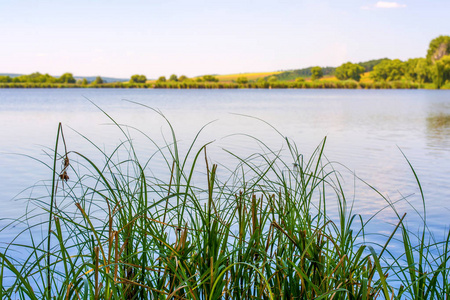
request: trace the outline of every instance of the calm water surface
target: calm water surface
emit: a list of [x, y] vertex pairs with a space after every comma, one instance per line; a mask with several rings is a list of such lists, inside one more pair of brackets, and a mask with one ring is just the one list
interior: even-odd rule
[[[25, 202], [17, 198], [24, 198], [30, 190], [16, 197], [22, 190], [43, 179], [51, 179], [51, 172], [40, 163], [19, 154], [24, 154], [50, 163], [43, 151], [54, 146], [58, 122], [63, 122], [68, 148], [93, 157], [100, 155], [80, 134], [84, 135], [108, 152], [125, 139], [105, 115], [88, 100], [93, 101], [119, 123], [138, 128], [162, 144], [164, 136], [169, 137], [168, 128], [162, 117], [151, 110], [124, 100], [135, 101], [159, 110], [170, 120], [182, 145], [190, 142], [201, 127], [211, 121], [215, 121], [204, 129], [200, 137], [200, 144], [215, 140], [209, 151], [210, 159], [222, 163], [230, 158], [221, 148], [229, 149], [243, 156], [261, 149], [250, 139], [231, 134], [240, 133], [256, 136], [275, 149], [286, 149], [281, 136], [264, 122], [241, 115], [257, 117], [269, 123], [285, 136], [295, 141], [300, 150], [307, 158], [320, 142], [327, 136], [325, 154], [329, 160], [341, 163], [394, 202], [408, 195], [408, 201], [420, 209], [421, 199], [417, 184], [402, 151], [416, 170], [426, 196], [429, 224], [434, 231], [441, 232], [449, 227], [450, 199], [450, 91], [402, 90], [172, 90], [48, 89], [13, 90], [1, 89], [0, 97], [0, 219], [19, 216], [24, 212]], [[349, 197], [355, 200], [355, 212], [367, 217], [385, 206], [386, 202], [354, 177], [352, 173], [342, 168], [344, 184], [349, 191]], [[130, 128], [136, 146], [141, 154], [152, 154], [156, 149], [140, 134]], [[420, 220], [405, 200], [396, 205], [400, 212], [409, 212], [409, 227], [418, 225]], [[374, 228], [394, 222], [395, 218], [380, 214]], [[5, 233], [1, 234], [0, 241], [6, 241]], [[154, 172], [159, 172], [156, 164]]]

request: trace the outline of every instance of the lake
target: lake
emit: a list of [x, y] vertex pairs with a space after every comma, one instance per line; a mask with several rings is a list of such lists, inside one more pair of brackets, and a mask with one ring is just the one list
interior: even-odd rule
[[[283, 137], [287, 137], [295, 142], [301, 153], [308, 157], [326, 136], [325, 154], [328, 160], [343, 164], [347, 168], [339, 167], [349, 199], [355, 201], [354, 213], [359, 213], [366, 219], [386, 205], [384, 200], [353, 175], [359, 177], [379, 190], [384, 196], [393, 201], [408, 197], [396, 205], [400, 213], [407, 212], [409, 227], [419, 226], [420, 218], [407, 202], [422, 212], [420, 190], [403, 152], [416, 171], [426, 198], [428, 225], [441, 239], [443, 231], [449, 229], [450, 187], [450, 91], [429, 90], [186, 90], [105, 89], [0, 89], [0, 225], [6, 224], [5, 218], [19, 217], [24, 213], [27, 195], [31, 195], [31, 190], [22, 191], [42, 180], [51, 180], [51, 171], [30, 157], [52, 163], [44, 153], [54, 147], [58, 123], [62, 122], [68, 148], [99, 159], [99, 154], [83, 135], [108, 152], [125, 139], [116, 126], [111, 125], [111, 120], [90, 101], [95, 103], [119, 124], [126, 124], [140, 155], [153, 154], [156, 148], [132, 127], [139, 128], [158, 143], [164, 144], [164, 137], [170, 140], [169, 127], [162, 117], [150, 109], [129, 101], [134, 101], [161, 111], [173, 126], [182, 146], [187, 147], [201, 127], [212, 121], [201, 133], [197, 150], [204, 143], [215, 141], [207, 150], [212, 161], [226, 164], [230, 157], [223, 148], [245, 156], [262, 149], [255, 141], [244, 135], [248, 134], [258, 138], [275, 150], [287, 151]], [[388, 227], [396, 220], [391, 214], [379, 214], [372, 229], [389, 232]], [[8, 241], [7, 233], [1, 232], [0, 241]], [[155, 163], [153, 173], [163, 167]]]

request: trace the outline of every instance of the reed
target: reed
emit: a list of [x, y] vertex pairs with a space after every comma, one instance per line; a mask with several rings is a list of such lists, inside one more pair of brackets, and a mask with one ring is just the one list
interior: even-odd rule
[[[370, 244], [370, 235], [365, 234], [366, 221], [354, 214], [341, 185], [339, 174], [324, 156], [326, 138], [307, 159], [299, 151], [294, 143], [284, 138], [284, 151], [275, 151], [258, 139], [262, 151], [245, 158], [228, 151], [230, 158], [236, 162], [236, 166], [212, 164], [208, 155], [209, 144], [197, 145], [198, 136], [183, 150], [178, 143], [175, 131], [163, 115], [152, 109], [166, 121], [171, 131], [171, 141], [159, 146], [148, 136], [155, 149], [144, 160], [138, 155], [127, 128], [116, 123], [125, 138], [110, 154], [91, 144], [103, 157], [101, 164], [74, 150], [66, 149], [63, 131], [59, 125], [54, 151], [49, 153], [52, 181], [48, 183], [49, 195], [30, 199], [29, 205], [35, 207], [34, 214], [28, 214], [0, 230], [4, 232], [13, 226], [25, 226], [18, 236], [0, 251], [0, 291], [2, 299], [404, 299], [447, 299], [449, 294], [449, 234], [445, 240], [438, 242], [426, 228], [426, 214], [424, 210], [423, 232], [416, 238], [392, 203], [385, 199], [400, 218], [380, 247]], [[155, 176], [150, 169], [156, 157], [167, 166], [166, 171]], [[402, 245], [405, 255], [397, 257], [386, 248], [394, 240]], [[337, 218], [332, 218], [327, 212], [328, 202], [337, 202]], [[48, 233], [40, 237], [38, 231], [46, 228]], [[393, 238], [397, 231], [401, 232], [402, 239]]]

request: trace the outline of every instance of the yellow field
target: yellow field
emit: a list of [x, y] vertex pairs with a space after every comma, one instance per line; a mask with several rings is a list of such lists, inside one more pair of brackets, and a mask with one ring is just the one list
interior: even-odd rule
[[270, 72], [250, 73], [233, 74], [225, 75], [215, 75], [215, 77], [219, 79], [220, 82], [230, 82], [234, 80], [235, 82], [238, 77], [247, 77], [248, 80], [257, 80], [257, 79], [277, 74], [282, 73], [282, 71], [279, 71], [275, 72]]

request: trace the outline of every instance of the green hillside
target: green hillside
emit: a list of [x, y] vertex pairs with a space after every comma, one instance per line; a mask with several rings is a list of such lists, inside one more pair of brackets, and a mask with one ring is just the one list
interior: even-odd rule
[[[309, 68], [297, 69], [293, 70], [285, 71], [281, 73], [272, 75], [281, 81], [285, 81], [294, 80], [299, 77], [308, 78], [306, 77], [311, 77], [311, 69], [314, 67], [307, 67]], [[369, 61], [357, 63], [365, 68], [365, 72], [369, 72], [373, 70], [374, 66], [378, 65], [380, 63], [385, 60], [389, 60], [386, 58], [370, 60]], [[337, 67], [322, 67], [323, 76], [333, 76]]]

